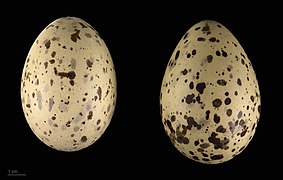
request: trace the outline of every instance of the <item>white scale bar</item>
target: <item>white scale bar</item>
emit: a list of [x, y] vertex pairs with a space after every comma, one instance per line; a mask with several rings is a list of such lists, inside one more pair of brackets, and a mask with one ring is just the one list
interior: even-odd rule
[[22, 173], [9, 173], [11, 174], [7, 174], [7, 176], [26, 176], [26, 174]]

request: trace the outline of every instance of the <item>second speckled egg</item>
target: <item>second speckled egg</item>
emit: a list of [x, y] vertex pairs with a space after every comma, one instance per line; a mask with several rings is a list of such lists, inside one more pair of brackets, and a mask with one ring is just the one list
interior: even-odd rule
[[62, 17], [50, 23], [38, 36], [31, 47], [25, 62], [22, 74], [21, 85], [21, 98], [23, 111], [27, 121], [34, 134], [43, 142], [50, 147], [62, 151], [77, 151], [89, 146], [98, 140], [105, 131], [111, 121], [114, 111], [116, 103], [116, 78], [114, 65], [109, 51], [105, 43], [99, 34], [92, 26], [82, 19], [75, 17]]
[[167, 65], [161, 88], [160, 97], [160, 106], [163, 125], [166, 133], [177, 150], [187, 157], [195, 161], [207, 164], [215, 164], [227, 161], [239, 154], [246, 148], [253, 137], [259, 120], [261, 107], [260, 94], [258, 83], [254, 69], [246, 53], [238, 41], [230, 31], [224, 25], [212, 20], [204, 20], [194, 25], [186, 32], [177, 45]]

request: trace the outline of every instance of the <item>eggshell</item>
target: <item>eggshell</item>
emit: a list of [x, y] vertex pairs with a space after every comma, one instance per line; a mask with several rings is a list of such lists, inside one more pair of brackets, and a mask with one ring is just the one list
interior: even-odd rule
[[207, 164], [215, 164], [227, 161], [239, 154], [246, 148], [254, 136], [260, 116], [261, 105], [259, 88], [257, 78], [250, 60], [241, 45], [231, 32], [223, 25], [218, 22], [211, 20], [204, 20], [195, 24], [183, 35], [172, 54], [165, 71], [160, 93], [160, 104], [162, 120], [166, 134], [167, 134], [177, 150], [190, 159]]
[[23, 69], [21, 81], [21, 99], [23, 111], [28, 124], [35, 135], [44, 143], [50, 147], [60, 151], [77, 151], [89, 146], [98, 140], [105, 131], [111, 120], [114, 112], [116, 101], [116, 78], [114, 65], [109, 51], [105, 43], [97, 31], [89, 24], [85, 21], [77, 17], [63, 17], [55, 20], [48, 25], [38, 36], [32, 45], [28, 53]]

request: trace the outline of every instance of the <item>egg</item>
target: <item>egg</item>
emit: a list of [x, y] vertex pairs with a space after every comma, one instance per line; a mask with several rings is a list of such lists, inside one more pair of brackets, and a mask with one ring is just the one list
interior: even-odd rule
[[68, 16], [56, 19], [45, 27], [33, 43], [26, 58], [22, 73], [21, 82], [21, 100], [23, 112], [27, 122], [33, 133], [45, 144], [50, 147], [59, 151], [77, 151], [90, 146], [99, 139], [106, 130], [110, 123], [115, 110], [117, 89], [115, 70], [111, 55], [104, 41], [97, 31], [88, 23], [82, 19], [77, 17]]
[[202, 20], [192, 26], [181, 38], [172, 54], [166, 67], [162, 82], [160, 93], [160, 110], [162, 121], [165, 131], [175, 148], [181, 153], [188, 158], [195, 161], [206, 164], [216, 164], [228, 161], [238, 155], [247, 147], [254, 136], [260, 117], [261, 102], [260, 97], [260, 92], [257, 78], [251, 62], [240, 43], [232, 33], [222, 24], [213, 20]]

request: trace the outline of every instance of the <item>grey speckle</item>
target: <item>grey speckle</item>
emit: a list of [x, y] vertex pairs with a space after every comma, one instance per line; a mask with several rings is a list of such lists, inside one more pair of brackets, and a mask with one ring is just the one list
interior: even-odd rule
[[75, 123], [75, 124], [81, 121], [82, 117], [81, 115], [78, 115], [74, 118], [73, 123]]
[[71, 63], [71, 67], [72, 69], [76, 69], [76, 61], [73, 57], [70, 62]]
[[101, 100], [102, 90], [100, 86], [99, 86], [97, 91], [98, 97], [99, 95], [99, 100]]
[[68, 107], [65, 103], [61, 102], [60, 102], [59, 106], [59, 110], [62, 112], [67, 112], [68, 111]]
[[41, 111], [42, 108], [42, 96], [40, 91], [37, 91], [36, 93], [37, 97], [38, 107]]
[[49, 98], [49, 111], [51, 111], [53, 106], [55, 103], [53, 97], [51, 98]]

